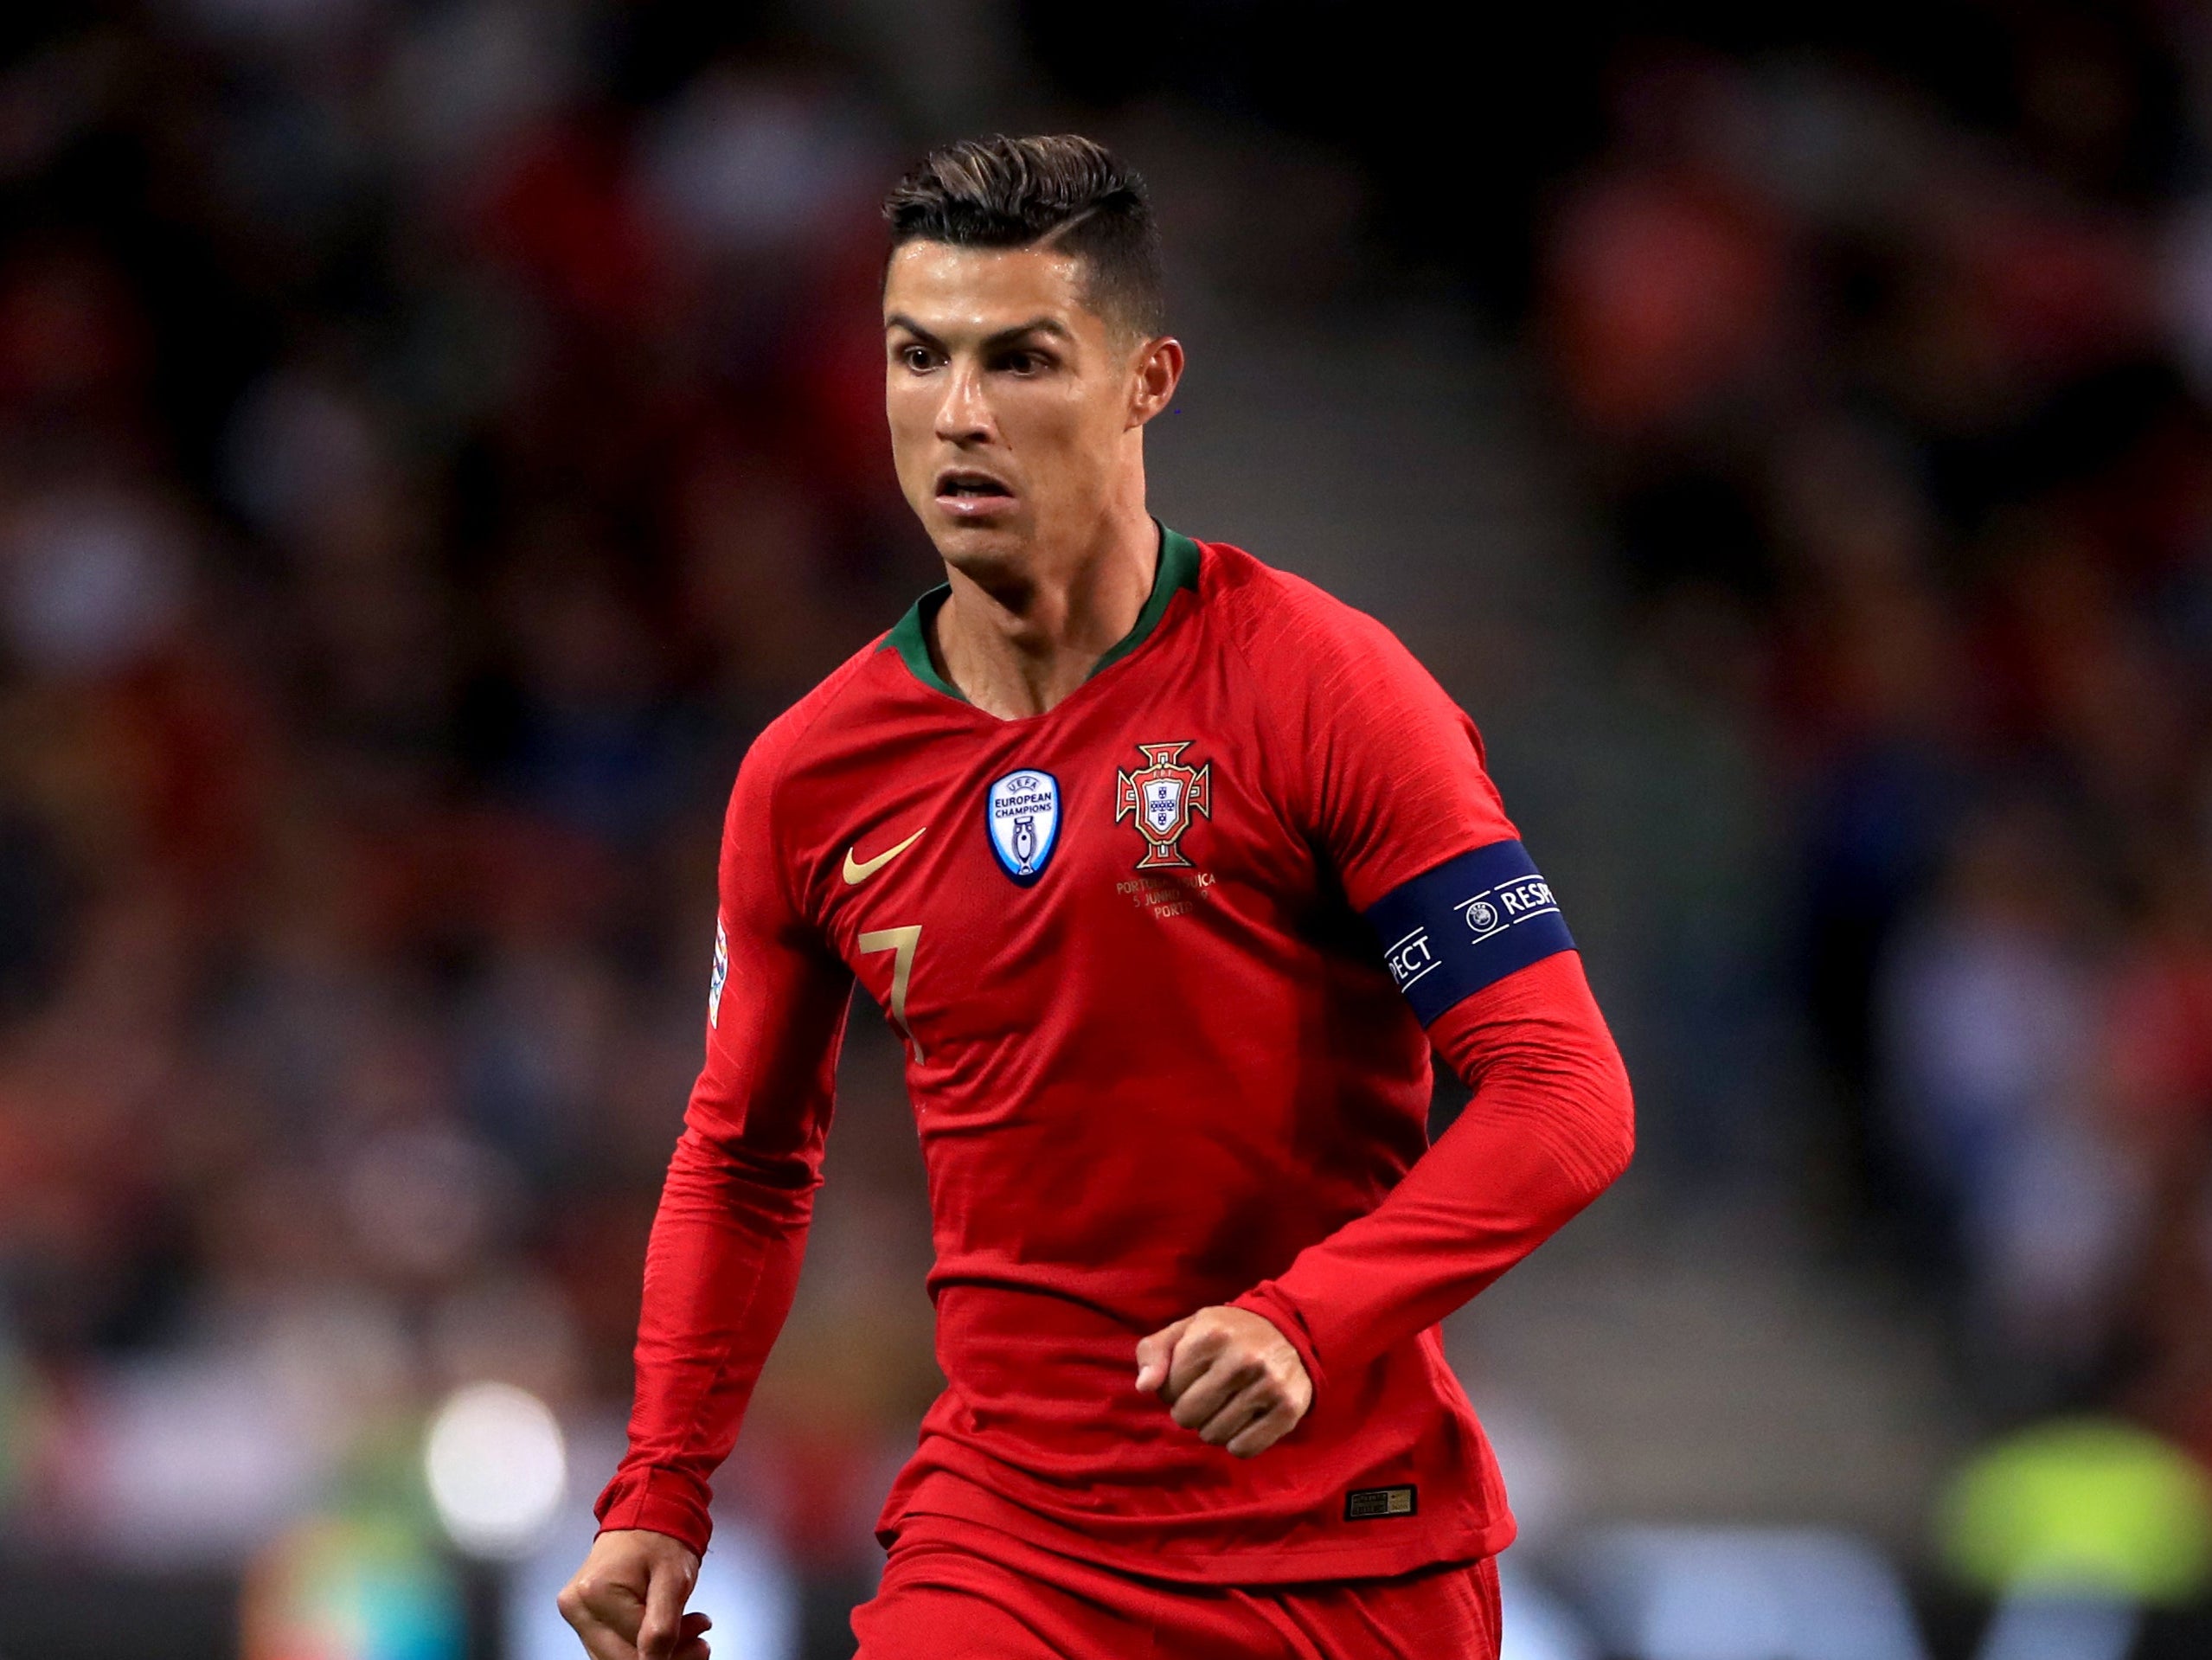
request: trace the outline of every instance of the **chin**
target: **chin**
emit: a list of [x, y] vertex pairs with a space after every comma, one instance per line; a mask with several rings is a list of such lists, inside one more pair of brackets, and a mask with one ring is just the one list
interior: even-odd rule
[[1021, 563], [1026, 555], [1029, 539], [1025, 527], [1012, 523], [939, 522], [932, 527], [932, 539], [941, 559], [964, 574], [978, 576]]

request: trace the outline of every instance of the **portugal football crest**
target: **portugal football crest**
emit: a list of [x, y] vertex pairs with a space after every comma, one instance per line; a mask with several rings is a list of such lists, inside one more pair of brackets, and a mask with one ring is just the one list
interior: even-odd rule
[[1135, 772], [1117, 771], [1116, 823], [1132, 816], [1148, 849], [1135, 868], [1141, 869], [1191, 865], [1177, 846], [1194, 814], [1211, 815], [1209, 762], [1193, 768], [1178, 763], [1191, 740], [1171, 743], [1137, 745], [1150, 764]]
[[986, 804], [987, 825], [992, 849], [1006, 875], [1018, 885], [1029, 886], [1042, 875], [1055, 845], [1061, 811], [1058, 784], [1052, 773], [1025, 768], [1001, 778], [989, 787]]

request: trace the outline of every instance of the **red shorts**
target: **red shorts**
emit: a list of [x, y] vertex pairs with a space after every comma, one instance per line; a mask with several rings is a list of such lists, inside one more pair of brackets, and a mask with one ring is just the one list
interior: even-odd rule
[[1433, 1567], [1395, 1577], [1239, 1587], [1182, 1583], [1132, 1575], [1053, 1553], [996, 1529], [944, 1516], [909, 1516], [890, 1553], [878, 1593], [851, 1616], [863, 1660], [1498, 1660], [1501, 1626], [1495, 1559]]

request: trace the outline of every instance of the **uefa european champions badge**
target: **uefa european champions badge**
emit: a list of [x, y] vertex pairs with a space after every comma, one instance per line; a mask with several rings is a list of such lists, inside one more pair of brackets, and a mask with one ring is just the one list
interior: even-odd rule
[[719, 1005], [728, 974], [728, 961], [726, 933], [721, 922], [717, 919], [712, 972], [708, 1005], [710, 1026], [718, 1026]]
[[987, 827], [993, 852], [1008, 876], [1018, 885], [1029, 886], [1042, 875], [1054, 850], [1061, 817], [1059, 783], [1051, 773], [1027, 768], [1003, 776], [989, 787], [986, 806]]

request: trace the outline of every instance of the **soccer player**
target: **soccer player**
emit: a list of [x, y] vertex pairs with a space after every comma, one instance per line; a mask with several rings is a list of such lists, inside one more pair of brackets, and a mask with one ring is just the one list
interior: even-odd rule
[[[792, 1296], [830, 1113], [833, 1065], [856, 979], [901, 1035], [933, 1208], [938, 1356], [946, 1381], [879, 1522], [889, 1554], [879, 1593], [854, 1614], [862, 1660], [1054, 1657], [1495, 1657], [1499, 1639], [1495, 1555], [1514, 1535], [1497, 1466], [1442, 1351], [1437, 1323], [1534, 1248], [1623, 1170], [1633, 1141], [1626, 1079], [1552, 894], [1500, 806], [1474, 727], [1386, 629], [1234, 547], [1191, 541], [1147, 516], [1143, 433], [1173, 397], [1185, 355], [1165, 331], [1157, 237], [1140, 180], [1094, 143], [1068, 137], [958, 144], [932, 153], [893, 191], [883, 302], [887, 407], [899, 483], [944, 560], [947, 580], [762, 733], [741, 766], [726, 819], [706, 1049], [648, 1247], [629, 1452], [595, 1507], [603, 1530], [561, 1603], [597, 1660], [699, 1660], [707, 1618], [683, 1609], [709, 1533], [708, 1491]], [[1427, 1145], [1432, 1046], [1473, 1091], [1453, 1127]]]

